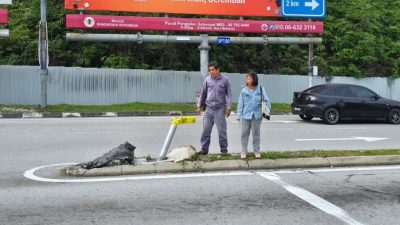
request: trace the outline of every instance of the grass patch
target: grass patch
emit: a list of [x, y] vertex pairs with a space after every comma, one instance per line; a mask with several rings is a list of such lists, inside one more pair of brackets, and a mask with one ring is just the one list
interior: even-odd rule
[[[60, 105], [51, 105], [44, 109], [37, 106], [12, 105], [10, 106], [4, 105], [0, 105], [0, 112], [6, 113], [13, 112], [161, 112], [176, 111], [180, 111], [184, 113], [194, 113], [196, 106], [194, 103], [172, 103], [168, 104], [162, 103], [128, 103], [126, 104], [120, 104], [100, 106], [93, 106], [85, 105], [87, 106], [73, 105], [62, 104]], [[272, 112], [291, 112], [290, 104], [278, 103], [272, 103]], [[233, 104], [233, 111], [237, 111], [237, 104]]]
[[[400, 155], [400, 149], [385, 149], [380, 150], [337, 150], [329, 151], [323, 150], [301, 151], [272, 152], [261, 152], [262, 159], [284, 159], [305, 158], [324, 157], [322, 158], [331, 157], [356, 156], [372, 156], [395, 155]], [[208, 162], [224, 160], [240, 160], [240, 154], [231, 154], [227, 156], [222, 156], [218, 154], [210, 154], [208, 155], [196, 155], [192, 157], [190, 161], [203, 161]], [[254, 153], [249, 153], [246, 160], [254, 160], [255, 158]]]
[[62, 104], [64, 105], [52, 105], [47, 107], [46, 111], [51, 112], [159, 112], [174, 111], [191, 112], [195, 112], [195, 104], [185, 103], [173, 103], [169, 104], [153, 103], [129, 103], [125, 104], [121, 104], [101, 106], [88, 106], [68, 105]]
[[0, 103], [0, 112], [5, 113], [10, 113], [27, 112], [40, 112], [43, 110], [39, 108], [41, 107], [35, 106], [17, 105], [1, 105]]
[[291, 105], [292, 104], [280, 103], [272, 103], [272, 107], [271, 111], [274, 112], [292, 112]]

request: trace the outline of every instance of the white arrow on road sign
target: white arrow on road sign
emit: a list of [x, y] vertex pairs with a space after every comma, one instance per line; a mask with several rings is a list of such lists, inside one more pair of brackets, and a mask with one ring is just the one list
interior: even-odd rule
[[295, 140], [300, 142], [313, 141], [365, 141], [370, 143], [371, 142], [375, 142], [382, 141], [390, 139], [391, 138], [387, 138], [371, 137], [353, 137], [349, 138], [334, 138], [316, 139], [297, 139]]
[[319, 5], [319, 3], [315, 0], [310, 1], [312, 2], [305, 2], [305, 7], [311, 7], [312, 9], [312, 11], [316, 9]]
[[296, 17], [317, 18], [324, 18], [326, 15], [326, 0], [282, 0], [281, 12], [283, 17]]

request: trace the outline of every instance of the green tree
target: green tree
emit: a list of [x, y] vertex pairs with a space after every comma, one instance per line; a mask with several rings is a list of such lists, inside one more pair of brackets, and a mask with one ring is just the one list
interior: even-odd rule
[[[327, 9], [328, 15], [324, 20], [325, 24], [325, 31], [323, 35], [323, 44], [315, 46], [315, 64], [320, 67], [320, 73], [324, 75], [364, 77], [369, 76], [380, 76], [396, 78], [400, 76], [400, 1], [355, 0], [351, 1], [338, 0], [340, 1], [328, 1]], [[64, 0], [53, 0], [48, 2], [49, 53], [51, 66], [67, 66], [154, 69], [167, 70], [199, 70], [199, 52], [196, 45], [188, 44], [183, 45], [152, 43], [110, 43], [70, 42], [66, 41], [65, 17]], [[213, 45], [210, 57], [220, 61], [225, 72], [246, 72], [254, 70], [260, 73], [277, 74], [307, 74], [308, 46], [297, 46], [271, 45], [263, 46], [235, 45], [224, 47]], [[41, 0], [13, 0], [14, 5], [8, 7], [10, 11], [10, 23], [6, 27], [11, 30], [10, 38], [0, 40], [0, 64], [7, 65], [37, 65], [38, 26], [40, 18], [39, 4]], [[119, 15], [147, 15], [130, 13], [115, 13]], [[161, 34], [164, 32], [157, 32], [147, 31], [151, 34]], [[103, 14], [112, 14], [104, 12], [96, 12]], [[188, 14], [183, 17], [193, 17]], [[266, 19], [264, 18], [250, 18], [254, 19]]]

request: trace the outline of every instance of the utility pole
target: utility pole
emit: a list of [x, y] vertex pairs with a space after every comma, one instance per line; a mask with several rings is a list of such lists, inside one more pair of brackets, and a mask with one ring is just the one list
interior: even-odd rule
[[39, 34], [39, 63], [41, 71], [40, 73], [41, 93], [41, 102], [40, 106], [43, 108], [47, 107], [47, 94], [48, 72], [48, 66], [49, 62], [48, 57], [48, 43], [47, 20], [47, 0], [41, 0], [40, 8], [41, 12], [41, 19], [39, 27], [40, 27]]
[[211, 48], [209, 45], [209, 38], [207, 34], [201, 34], [201, 42], [199, 47], [198, 48], [200, 51], [200, 69], [203, 80], [208, 76], [208, 72], [209, 56], [209, 52]]
[[[313, 86], [313, 65], [314, 55], [313, 57], [314, 46], [311, 42], [309, 45], [309, 49], [308, 64], [308, 86], [309, 88]], [[309, 19], [310, 23], [312, 20], [313, 19]], [[310, 35], [308, 36], [312, 37], [312, 35]]]

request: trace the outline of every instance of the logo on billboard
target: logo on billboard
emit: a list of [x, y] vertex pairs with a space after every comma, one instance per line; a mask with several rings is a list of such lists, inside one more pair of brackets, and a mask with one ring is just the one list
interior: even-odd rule
[[276, 27], [275, 24], [265, 24], [265, 23], [261, 25], [261, 30], [265, 32], [269, 30], [271, 31], [275, 30]]
[[269, 26], [269, 30], [275, 30], [275, 25], [274, 24], [270, 24]]
[[261, 28], [263, 32], [264, 31], [267, 31], [268, 29], [268, 25], [266, 24], [262, 24]]
[[84, 25], [89, 28], [93, 27], [95, 25], [95, 21], [94, 18], [90, 17], [86, 17], [84, 20]]
[[275, 30], [276, 26], [273, 24], [262, 24], [261, 27], [262, 31], [266, 32], [266, 31], [270, 30], [271, 31]]

